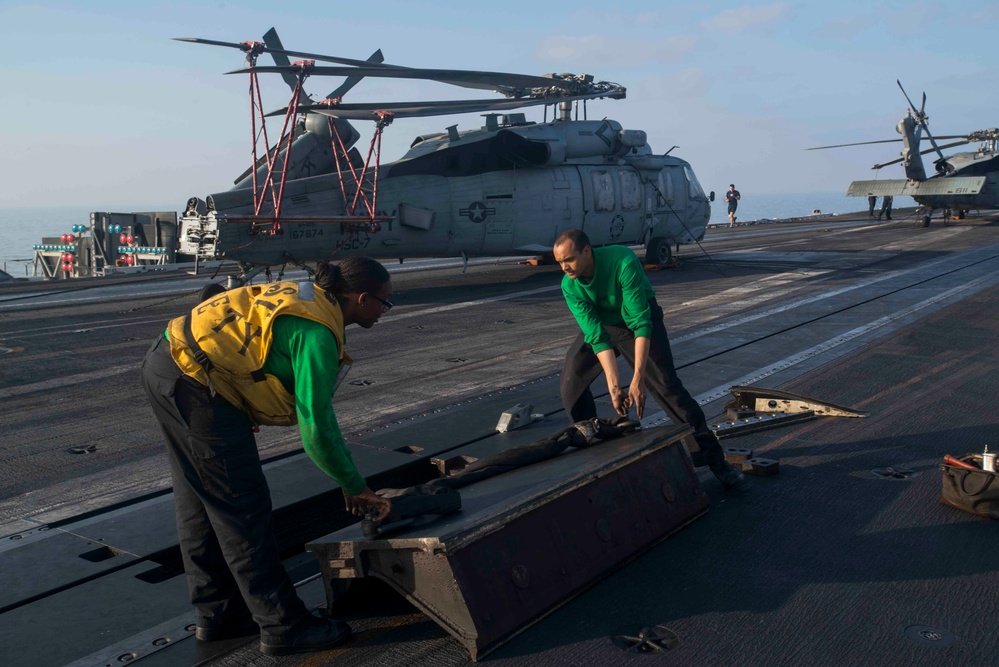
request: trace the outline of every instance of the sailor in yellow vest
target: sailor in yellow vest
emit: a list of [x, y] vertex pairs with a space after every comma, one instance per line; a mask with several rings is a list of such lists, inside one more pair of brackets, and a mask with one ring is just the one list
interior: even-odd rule
[[345, 327], [352, 323], [368, 329], [391, 307], [392, 284], [386, 268], [371, 258], [352, 256], [335, 265], [319, 262], [314, 282], [283, 282], [238, 288], [216, 295], [170, 323], [147, 354], [142, 367], [143, 385], [166, 438], [174, 490], [180, 543], [191, 599], [197, 611], [197, 638], [203, 641], [214, 641], [259, 632], [262, 652], [277, 655], [326, 649], [349, 640], [350, 628], [344, 621], [313, 617], [298, 596], [281, 562], [274, 530], [269, 489], [262, 471], [253, 431], [255, 425], [298, 425], [306, 454], [342, 487], [347, 509], [358, 516], [370, 511], [379, 521], [390, 512], [390, 502], [373, 493], [357, 470], [342, 437], [331, 402], [336, 383], [351, 362], [345, 351]]

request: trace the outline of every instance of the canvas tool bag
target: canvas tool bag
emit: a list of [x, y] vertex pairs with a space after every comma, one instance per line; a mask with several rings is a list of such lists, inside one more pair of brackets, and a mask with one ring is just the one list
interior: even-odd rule
[[939, 503], [982, 517], [999, 520], [999, 475], [981, 469], [982, 456], [978, 454], [969, 454], [958, 458], [959, 460], [976, 467], [974, 470], [947, 463], [941, 464], [942, 478], [942, 491]]

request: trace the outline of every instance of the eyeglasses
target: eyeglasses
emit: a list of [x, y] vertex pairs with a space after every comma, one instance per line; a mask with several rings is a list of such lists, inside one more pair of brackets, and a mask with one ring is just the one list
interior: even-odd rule
[[370, 296], [380, 302], [384, 307], [386, 311], [390, 310], [394, 305], [393, 303], [374, 294], [369, 293], [369, 297]]

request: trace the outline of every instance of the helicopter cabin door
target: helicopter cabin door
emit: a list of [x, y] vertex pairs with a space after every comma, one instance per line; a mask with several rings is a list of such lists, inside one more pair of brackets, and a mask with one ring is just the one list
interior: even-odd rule
[[601, 245], [636, 242], [641, 236], [644, 224], [643, 198], [644, 194], [640, 176], [633, 167], [609, 165], [605, 166], [579, 166], [583, 195], [583, 230], [594, 245]]
[[510, 251], [513, 246], [514, 232], [514, 199], [511, 193], [485, 195], [485, 201], [488, 214], [482, 225], [482, 238], [481, 251], [483, 255], [502, 254]]

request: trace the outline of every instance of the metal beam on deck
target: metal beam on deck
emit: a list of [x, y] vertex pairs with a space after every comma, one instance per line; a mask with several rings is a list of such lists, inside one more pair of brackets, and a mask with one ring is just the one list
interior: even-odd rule
[[385, 581], [459, 641], [476, 661], [631, 559], [705, 513], [709, 504], [680, 441], [692, 432], [689, 427], [670, 427], [642, 431], [478, 482], [462, 489], [462, 511], [382, 540], [365, 537], [358, 525], [346, 528], [305, 546], [318, 555], [331, 607], [345, 579], [372, 577]]

